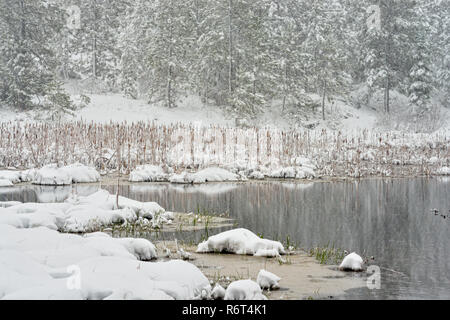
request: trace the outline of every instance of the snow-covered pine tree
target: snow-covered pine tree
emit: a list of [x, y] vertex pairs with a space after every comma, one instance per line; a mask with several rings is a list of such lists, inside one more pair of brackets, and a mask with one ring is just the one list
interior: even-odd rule
[[55, 72], [57, 64], [54, 52], [50, 45], [63, 25], [61, 10], [50, 1], [14, 0], [0, 0], [0, 36], [2, 40], [0, 44], [0, 97], [5, 104], [18, 108], [25, 109], [46, 104], [50, 100], [52, 105], [70, 108], [70, 101], [65, 93], [61, 89], [60, 84], [56, 81]]
[[125, 16], [132, 6], [132, 2], [128, 0], [117, 0], [113, 1], [105, 0], [62, 0], [61, 8], [65, 10], [70, 6], [77, 6], [80, 11], [80, 29], [69, 29], [65, 28], [64, 31], [67, 36], [65, 39], [65, 50], [70, 52], [66, 65], [69, 66], [70, 73], [75, 74], [84, 78], [99, 79], [105, 82], [110, 89], [116, 87], [119, 74], [120, 74], [120, 60], [121, 56], [120, 47], [118, 44], [119, 32], [119, 27]]
[[119, 27], [118, 46], [121, 53], [120, 62], [119, 84], [122, 91], [129, 97], [136, 99], [142, 96], [148, 99], [150, 91], [150, 76], [151, 72], [147, 54], [152, 39], [149, 39], [151, 27], [151, 21], [149, 18], [152, 14], [150, 3], [144, 0], [139, 0], [135, 2], [133, 9], [127, 12]]
[[[431, 108], [431, 95], [434, 88], [431, 67], [431, 60], [430, 49], [425, 40], [425, 34], [416, 34], [416, 45], [415, 52], [413, 56], [414, 62], [409, 74], [409, 85], [408, 92], [411, 105], [412, 103], [414, 115], [419, 118], [423, 118], [425, 114], [429, 113]], [[420, 31], [425, 32], [425, 29]]]
[[[378, 1], [366, 1], [367, 7], [374, 5], [380, 9], [380, 28], [369, 28], [367, 25], [364, 32], [360, 34], [360, 41], [363, 51], [365, 67], [364, 72], [367, 85], [374, 91], [378, 89], [383, 89], [384, 93], [384, 104], [383, 108], [385, 112], [390, 113], [390, 91], [394, 89], [408, 96], [409, 78], [410, 71], [413, 66], [415, 60], [413, 56], [416, 52], [417, 42], [416, 35], [422, 33], [426, 26], [426, 22], [423, 18], [423, 11], [420, 10], [422, 3], [414, 1], [404, 0], [394, 0], [390, 1], [380, 0]], [[372, 13], [368, 12], [365, 19], [368, 19]]]
[[450, 1], [441, 1], [432, 6], [426, 7], [429, 9], [428, 16], [432, 17], [434, 23], [433, 24], [432, 40], [430, 41], [431, 51], [435, 54], [433, 55], [435, 83], [440, 92], [440, 101], [443, 106], [450, 109]]
[[323, 2], [315, 2], [311, 10], [314, 14], [310, 22], [308, 36], [306, 40], [306, 48], [311, 56], [313, 57], [309, 66], [309, 77], [315, 90], [322, 98], [322, 117], [325, 121], [325, 111], [326, 101], [331, 99], [333, 95], [345, 93], [350, 81], [345, 65], [346, 57], [346, 47], [343, 39], [344, 27], [344, 17], [345, 13], [342, 7], [337, 3], [331, 0]]
[[152, 16], [148, 17], [151, 21], [151, 29], [148, 30], [150, 42], [148, 48], [147, 54], [152, 73], [152, 82], [151, 84], [154, 101], [163, 101], [166, 107], [172, 108], [177, 106], [177, 99], [181, 90], [185, 89], [188, 77], [186, 64], [188, 60], [188, 53], [192, 47], [192, 42], [193, 38], [190, 33], [195, 28], [190, 24], [192, 20], [188, 19], [186, 2], [175, 0], [156, 0], [151, 3]]

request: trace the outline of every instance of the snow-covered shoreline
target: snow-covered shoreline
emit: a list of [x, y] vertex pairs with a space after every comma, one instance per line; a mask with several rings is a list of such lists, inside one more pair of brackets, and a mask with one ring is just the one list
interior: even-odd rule
[[[329, 130], [296, 130], [286, 131], [270, 128], [205, 127], [181, 124], [164, 126], [153, 123], [140, 122], [136, 123], [102, 124], [78, 122], [63, 124], [38, 124], [4, 123], [0, 125], [0, 168], [19, 168], [24, 169], [39, 168], [56, 163], [70, 164], [77, 163], [97, 169], [102, 175], [116, 171], [118, 166], [117, 144], [120, 144], [120, 161], [122, 174], [128, 174], [145, 165], [165, 167], [164, 173], [191, 174], [207, 168], [218, 167], [236, 174], [242, 173], [250, 179], [258, 179], [279, 171], [278, 176], [289, 177], [293, 175], [308, 178], [312, 172], [304, 171], [303, 160], [307, 159], [314, 167], [315, 177], [396, 177], [435, 175], [445, 173], [442, 168], [450, 167], [450, 136], [448, 131], [441, 131], [430, 134], [420, 134], [397, 132], [382, 132], [363, 130], [343, 133]], [[185, 175], [173, 179], [185, 181]], [[11, 137], [10, 132], [18, 133]]]

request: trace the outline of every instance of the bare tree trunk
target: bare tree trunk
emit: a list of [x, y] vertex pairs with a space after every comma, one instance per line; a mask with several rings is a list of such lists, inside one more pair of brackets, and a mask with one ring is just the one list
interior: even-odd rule
[[322, 101], [322, 117], [324, 121], [325, 119], [325, 103], [326, 93], [326, 89], [325, 82], [323, 82], [323, 86]]
[[92, 0], [92, 10], [94, 17], [94, 26], [93, 31], [94, 33], [92, 41], [92, 70], [93, 78], [96, 79], [97, 75], [97, 5], [96, 0]]
[[386, 112], [389, 113], [390, 111], [390, 100], [389, 93], [391, 85], [389, 75], [389, 73], [386, 79]]
[[93, 44], [93, 49], [92, 66], [93, 78], [95, 79], [97, 76], [97, 42], [96, 35], [94, 35]]
[[282, 108], [282, 112], [284, 112], [285, 108], [287, 92], [288, 91], [287, 88], [287, 63], [285, 60], [284, 65], [284, 86], [283, 84], [284, 89], [283, 102]]
[[233, 45], [232, 24], [232, 0], [229, 0], [229, 51], [229, 70], [228, 74], [229, 80], [228, 78], [229, 93], [231, 97], [231, 95], [233, 91], [232, 77], [233, 67]]
[[172, 108], [172, 98], [173, 100], [172, 93], [172, 72], [173, 74], [172, 65], [172, 61], [171, 63], [173, 52], [172, 44], [173, 32], [172, 25], [170, 25], [169, 42], [168, 64], [167, 86], [167, 94], [166, 92], [167, 98], [167, 104], [168, 108]]

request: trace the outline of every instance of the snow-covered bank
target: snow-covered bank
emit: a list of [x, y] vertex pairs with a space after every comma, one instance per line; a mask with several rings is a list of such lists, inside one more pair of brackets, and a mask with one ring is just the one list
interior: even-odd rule
[[84, 197], [72, 196], [63, 203], [15, 203], [4, 208], [0, 208], [0, 223], [7, 224], [19, 228], [33, 228], [42, 226], [54, 230], [58, 230], [64, 232], [88, 232], [95, 231], [113, 224], [121, 224], [127, 222], [131, 223], [135, 222], [139, 219], [147, 219], [151, 220], [156, 215], [170, 221], [172, 216], [156, 203], [152, 202], [141, 202], [119, 196], [119, 206], [117, 209], [116, 199], [116, 195], [110, 195], [106, 190], [101, 190], [91, 195]]
[[177, 184], [198, 184], [208, 182], [238, 181], [242, 179], [237, 175], [224, 169], [218, 168], [207, 168], [194, 173], [187, 172], [185, 171], [177, 175], [172, 168], [166, 166], [166, 171], [161, 166], [147, 165], [145, 166], [141, 166], [131, 172], [129, 178], [129, 182], [169, 182]]
[[[37, 168], [54, 163], [78, 163], [95, 168], [103, 174], [117, 170], [117, 141], [123, 141], [120, 151], [122, 174], [133, 172], [131, 181], [168, 180], [170, 175], [177, 174], [172, 181], [194, 181], [190, 175], [204, 169], [220, 167], [242, 178], [259, 179], [266, 177], [278, 177], [315, 178], [324, 176], [331, 177], [368, 177], [373, 176], [388, 177], [423, 176], [439, 174], [441, 168], [449, 167], [450, 131], [439, 131], [432, 134], [418, 134], [393, 131], [384, 133], [364, 130], [344, 133], [324, 130], [293, 130], [287, 131], [271, 128], [255, 128], [203, 127], [192, 125], [179, 125], [162, 126], [152, 123], [124, 123], [113, 125], [77, 122], [61, 124], [36, 124], [32, 126], [19, 123], [0, 124], [0, 167]], [[17, 132], [12, 138], [8, 132]], [[160, 167], [164, 167], [163, 172], [158, 171]], [[39, 137], [45, 136], [49, 137], [44, 140]]]
[[[101, 232], [87, 233], [115, 223], [124, 223], [133, 222], [139, 219], [172, 218], [171, 214], [154, 202], [141, 202], [122, 197], [118, 199], [118, 208], [115, 196], [101, 190], [89, 196], [74, 196], [61, 203], [34, 203], [4, 202], [0, 203], [0, 274], [0, 299], [194, 299], [209, 296], [211, 291], [209, 281], [196, 266], [183, 261], [155, 262], [146, 262], [157, 258], [156, 247], [147, 239], [122, 238], [113, 238], [109, 235]], [[86, 233], [82, 235], [60, 233], [61, 231]]]
[[76, 164], [60, 167], [54, 164], [46, 166], [37, 171], [33, 180], [33, 184], [44, 185], [69, 185], [73, 183], [85, 183], [98, 182], [100, 179], [100, 174], [93, 168], [77, 163]]
[[228, 170], [216, 167], [205, 168], [196, 172], [190, 172], [184, 171], [180, 174], [174, 173], [174, 169], [167, 166], [166, 167], [151, 165], [141, 166], [131, 172], [129, 178], [129, 182], [170, 182], [176, 184], [199, 184], [209, 182], [229, 182], [246, 181], [249, 179], [261, 180], [267, 178], [312, 179], [316, 177], [315, 166], [309, 160], [303, 158], [303, 164], [299, 162], [299, 166], [292, 167], [270, 168], [265, 167], [251, 168], [247, 168], [240, 166], [228, 166]]
[[79, 163], [60, 167], [55, 164], [50, 164], [45, 166], [40, 169], [33, 169], [20, 171], [16, 170], [0, 170], [0, 181], [4, 181], [6, 185], [9, 180], [9, 185], [24, 182], [31, 182], [37, 185], [59, 186], [70, 185], [73, 183], [87, 183], [98, 182], [100, 179], [100, 175], [94, 168], [83, 165]]
[[198, 253], [216, 252], [224, 252], [247, 255], [274, 257], [285, 253], [283, 245], [279, 242], [260, 238], [249, 230], [240, 228], [238, 229], [230, 230], [208, 238], [207, 240], [199, 244], [197, 250]]
[[157, 262], [144, 262], [153, 259], [156, 255], [154, 245], [143, 239], [114, 239], [103, 233], [88, 234], [84, 236], [62, 234], [43, 227], [32, 229], [19, 229], [0, 223], [0, 288], [0, 299], [192, 299], [200, 297], [204, 290], [208, 295], [211, 289], [208, 279], [194, 265], [181, 261]]

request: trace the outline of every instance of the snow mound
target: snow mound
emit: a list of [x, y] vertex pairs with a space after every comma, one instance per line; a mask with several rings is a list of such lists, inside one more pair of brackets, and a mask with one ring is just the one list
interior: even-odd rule
[[3, 201], [5, 202], [0, 201], [0, 208], [6, 208], [17, 205], [22, 204], [21, 202], [15, 201]]
[[239, 181], [240, 177], [236, 174], [224, 169], [215, 167], [211, 167], [199, 171], [195, 173], [182, 172], [181, 174], [172, 174], [169, 178], [170, 183], [186, 184], [199, 184], [209, 182], [218, 182], [235, 181]]
[[450, 167], [441, 167], [443, 168], [439, 168], [436, 173], [439, 175], [450, 175]]
[[160, 205], [155, 202], [142, 202], [119, 196], [119, 208], [130, 208], [140, 217], [148, 219], [153, 219], [157, 214], [161, 214], [165, 213], [165, 209], [163, 209]]
[[67, 172], [61, 168], [58, 168], [57, 165], [48, 165], [38, 170], [34, 179], [32, 182], [33, 184], [42, 185], [58, 185], [56, 186], [65, 185], [72, 185], [72, 176]]
[[2, 180], [6, 180], [11, 182], [11, 184], [17, 183], [21, 182], [21, 172], [19, 171], [1, 170], [0, 171], [0, 181]]
[[268, 175], [273, 178], [292, 179], [313, 179], [317, 176], [313, 168], [306, 166], [302, 167], [285, 167], [276, 169], [270, 172]]
[[340, 270], [345, 271], [362, 271], [363, 269], [363, 259], [357, 254], [353, 252], [353, 253], [348, 254], [343, 260], [339, 267]]
[[184, 261], [176, 260], [165, 262], [155, 262], [151, 263], [113, 257], [106, 257], [104, 258], [95, 258], [83, 261], [79, 264], [82, 276], [82, 287], [87, 294], [87, 298], [95, 297], [95, 293], [102, 292], [109, 293], [104, 299], [114, 300], [121, 299], [165, 299], [186, 300], [197, 299], [201, 296], [202, 291], [206, 291], [209, 296], [211, 288], [208, 280], [197, 267]]
[[281, 279], [281, 278], [274, 274], [265, 270], [260, 270], [260, 271], [257, 277], [257, 282], [259, 286], [263, 289], [278, 289], [279, 287], [278, 283]]
[[240, 280], [231, 283], [226, 290], [224, 300], [267, 300], [267, 297], [264, 296], [260, 287], [257, 283], [251, 280]]
[[168, 181], [168, 174], [165, 173], [163, 168], [161, 166], [147, 165], [138, 167], [130, 173], [129, 180], [131, 182], [161, 182]]
[[60, 233], [46, 228], [20, 229], [0, 224], [0, 293], [0, 299], [110, 299], [195, 299], [205, 295], [209, 297], [211, 290], [209, 281], [196, 266], [179, 260], [175, 261], [150, 263], [145, 261], [156, 257], [155, 247], [146, 239], [116, 239], [102, 233], [96, 233], [80, 236]]
[[13, 184], [10, 180], [6, 179], [0, 179], [0, 187], [12, 187], [13, 185]]
[[75, 164], [63, 167], [59, 167], [54, 164], [43, 167], [35, 172], [35, 176], [32, 182], [33, 184], [42, 185], [54, 185], [58, 186], [65, 185], [69, 185], [73, 183], [86, 183], [97, 182], [100, 180], [100, 176], [98, 172], [94, 169], [80, 164]]
[[42, 226], [54, 230], [58, 230], [63, 232], [78, 233], [92, 232], [114, 224], [132, 223], [140, 219], [148, 219], [157, 224], [167, 223], [174, 219], [173, 213], [167, 212], [155, 202], [141, 202], [123, 197], [119, 197], [119, 208], [116, 207], [116, 196], [109, 194], [106, 190], [101, 190], [87, 197], [73, 195], [63, 203], [26, 203], [24, 204], [15, 202], [11, 203], [0, 203], [0, 223], [7, 224], [19, 228], [34, 228]]
[[5, 186], [10, 186], [17, 183], [25, 182], [29, 182], [33, 180], [35, 176], [36, 172], [36, 170], [32, 169], [28, 170], [21, 171], [9, 170], [0, 170], [0, 186], [2, 186], [2, 181], [4, 185]]
[[276, 255], [285, 254], [283, 245], [279, 242], [260, 238], [249, 230], [240, 228], [241, 229], [230, 230], [208, 238], [207, 240], [199, 244], [196, 251], [200, 253], [215, 252], [225, 252], [246, 255], [250, 255], [265, 256], [268, 252], [272, 257], [274, 252], [278, 254]]
[[133, 222], [137, 220], [137, 217], [135, 213], [132, 209], [128, 208], [116, 210], [106, 210], [89, 206], [74, 206], [67, 211], [65, 215], [69, 217], [65, 221], [64, 225], [61, 229], [61, 231], [75, 233], [89, 232], [97, 230], [101, 227], [108, 226], [115, 224], [122, 224], [126, 222]]
[[215, 182], [232, 181], [237, 181], [239, 180], [239, 176], [227, 170], [221, 168], [213, 167], [201, 170], [191, 176], [194, 184], [195, 183]]
[[211, 296], [214, 300], [223, 300], [225, 297], [226, 291], [220, 284], [216, 284], [216, 285], [212, 291]]
[[90, 167], [80, 164], [72, 164], [74, 165], [69, 165], [62, 168], [62, 170], [66, 171], [72, 178], [72, 182], [75, 183], [87, 183], [98, 182], [100, 179], [100, 175], [94, 168]]

